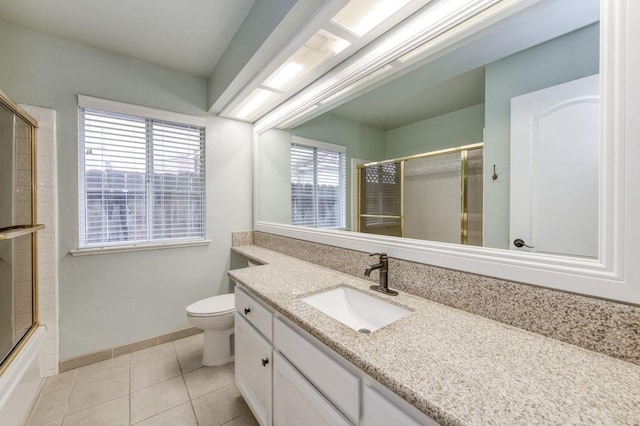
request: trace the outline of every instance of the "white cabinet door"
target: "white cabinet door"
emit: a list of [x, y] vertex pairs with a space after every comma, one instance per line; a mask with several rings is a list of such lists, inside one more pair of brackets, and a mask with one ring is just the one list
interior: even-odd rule
[[302, 425], [309, 426], [350, 425], [346, 418], [330, 403], [293, 367], [280, 354], [274, 353], [274, 424], [280, 426], [297, 426]]
[[398, 426], [438, 426], [438, 423], [429, 418], [425, 415], [421, 414], [420, 422], [416, 420], [373, 388], [365, 385], [363, 401], [364, 402], [362, 426], [387, 426], [391, 425]]
[[237, 387], [261, 425], [268, 426], [272, 424], [272, 358], [273, 350], [271, 344], [258, 333], [246, 320], [236, 313], [235, 318], [235, 381]]

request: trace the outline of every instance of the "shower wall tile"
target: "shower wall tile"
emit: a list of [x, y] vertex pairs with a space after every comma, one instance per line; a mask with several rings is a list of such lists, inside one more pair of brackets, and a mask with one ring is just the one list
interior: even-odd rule
[[[437, 302], [559, 340], [630, 362], [640, 364], [640, 306], [628, 305], [474, 274], [390, 258], [390, 273], [391, 287]], [[254, 231], [254, 244], [294, 257], [365, 279], [362, 268], [372, 262], [367, 253]], [[378, 277], [375, 272], [369, 279], [375, 283]]]
[[[24, 105], [20, 106], [38, 121], [37, 140], [37, 182], [38, 186], [37, 203], [38, 216], [37, 223], [44, 224], [46, 228], [38, 232], [38, 288], [39, 308], [38, 317], [40, 324], [46, 326], [46, 371], [48, 376], [58, 373], [59, 349], [58, 298], [57, 241], [58, 236], [57, 223], [57, 190], [56, 167], [56, 116], [54, 110], [46, 108]], [[28, 181], [28, 175], [18, 173], [18, 181]]]

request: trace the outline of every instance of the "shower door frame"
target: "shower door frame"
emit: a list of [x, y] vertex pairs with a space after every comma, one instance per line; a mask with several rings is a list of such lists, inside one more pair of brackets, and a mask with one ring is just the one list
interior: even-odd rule
[[[357, 166], [358, 173], [357, 180], [358, 184], [357, 197], [357, 232], [361, 232], [361, 219], [365, 217], [390, 218], [400, 219], [401, 227], [401, 237], [405, 237], [405, 226], [404, 228], [405, 210], [404, 204], [405, 198], [405, 162], [411, 160], [421, 159], [460, 152], [461, 158], [461, 208], [460, 219], [461, 223], [460, 232], [460, 244], [468, 244], [468, 152], [472, 150], [483, 149], [484, 142], [471, 144], [423, 153], [376, 162], [361, 164]], [[377, 166], [392, 163], [400, 163], [400, 193], [401, 215], [398, 216], [363, 214], [361, 210], [362, 183], [361, 178], [362, 170], [368, 167]]]
[[6, 107], [16, 116], [30, 126], [31, 138], [31, 226], [25, 227], [21, 226], [7, 232], [0, 234], [0, 238], [7, 239], [31, 234], [32, 264], [32, 322], [31, 326], [27, 331], [18, 341], [9, 352], [5, 359], [0, 364], [0, 375], [2, 375], [36, 331], [39, 324], [38, 311], [39, 302], [38, 299], [38, 276], [37, 231], [44, 228], [44, 225], [37, 224], [37, 135], [38, 124], [36, 120], [13, 101], [0, 89], [0, 104]]

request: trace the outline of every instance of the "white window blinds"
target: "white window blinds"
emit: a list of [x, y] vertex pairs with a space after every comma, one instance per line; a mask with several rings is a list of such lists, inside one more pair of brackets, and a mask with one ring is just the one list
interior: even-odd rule
[[163, 120], [90, 108], [81, 106], [80, 111], [80, 247], [150, 243], [180, 240], [197, 240], [205, 238], [205, 160], [204, 151], [205, 127], [192, 124], [180, 124]]
[[338, 147], [339, 151], [320, 147], [291, 143], [291, 192], [292, 224], [320, 228], [346, 228], [346, 211], [345, 207], [346, 197], [346, 165], [344, 147]]

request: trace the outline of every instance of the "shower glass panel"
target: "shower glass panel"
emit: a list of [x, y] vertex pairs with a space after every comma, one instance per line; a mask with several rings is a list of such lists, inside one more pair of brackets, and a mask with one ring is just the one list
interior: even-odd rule
[[360, 173], [359, 222], [359, 231], [369, 233], [393, 236], [403, 236], [402, 204], [402, 162], [393, 162], [359, 169]]
[[35, 224], [35, 134], [36, 122], [0, 91], [0, 373], [4, 369], [29, 332], [37, 325], [35, 284], [36, 272], [34, 257], [36, 241], [36, 231], [44, 226]]
[[450, 243], [458, 243], [482, 246], [483, 188], [483, 144], [479, 143], [359, 166], [359, 231], [363, 232]]
[[462, 163], [460, 153], [454, 153], [437, 156], [415, 159], [405, 163], [405, 237], [442, 242], [461, 243], [461, 222], [462, 200], [460, 195]]

